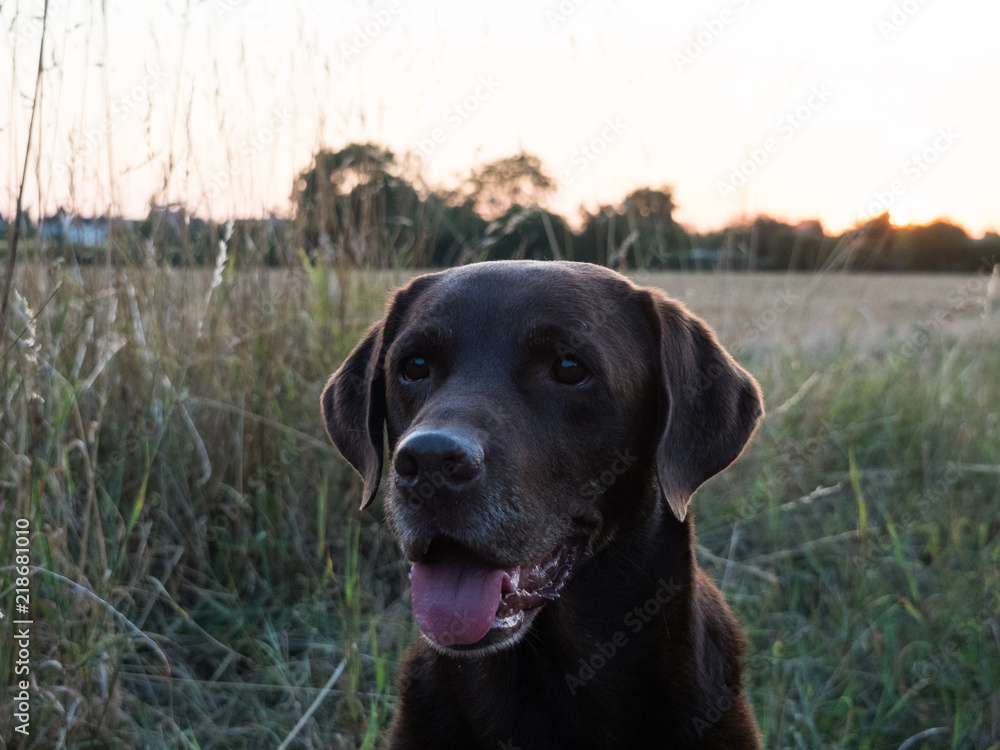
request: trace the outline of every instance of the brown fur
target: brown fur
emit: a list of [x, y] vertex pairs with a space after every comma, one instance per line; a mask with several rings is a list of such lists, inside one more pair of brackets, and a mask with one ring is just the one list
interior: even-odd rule
[[[440, 538], [463, 546], [502, 568], [537, 560], [568, 539], [585, 538], [589, 556], [575, 566], [559, 598], [543, 605], [519, 640], [491, 654], [442, 653], [421, 637], [400, 669], [400, 702], [386, 746], [395, 750], [531, 748], [758, 748], [760, 743], [752, 711], [743, 691], [740, 629], [719, 591], [697, 566], [690, 498], [700, 484], [736, 460], [764, 413], [758, 384], [723, 350], [705, 324], [659, 290], [640, 288], [608, 269], [576, 263], [500, 262], [475, 265], [420, 277], [394, 295], [385, 314], [332, 377], [321, 399], [327, 428], [336, 445], [365, 480], [365, 504], [373, 498], [381, 480], [383, 431], [387, 433], [391, 459], [386, 500], [386, 518], [407, 557], [416, 561]], [[455, 438], [459, 482], [446, 473], [420, 498], [405, 474], [399, 447], [419, 429]], [[558, 383], [553, 369], [568, 358], [585, 364], [591, 375], [581, 384]], [[417, 354], [430, 363], [429, 375], [416, 381], [405, 377], [406, 361]]]

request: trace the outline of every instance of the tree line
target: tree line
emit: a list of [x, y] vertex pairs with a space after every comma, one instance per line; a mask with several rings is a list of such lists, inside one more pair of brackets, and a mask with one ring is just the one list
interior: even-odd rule
[[[229, 227], [188, 215], [183, 206], [155, 206], [142, 222], [90, 219], [91, 233], [72, 232], [72, 220], [50, 218], [28, 229], [28, 237], [43, 238], [39, 252], [64, 253], [77, 262], [153, 262], [181, 266], [214, 265], [222, 241], [234, 263], [282, 266], [308, 261], [330, 265], [342, 273], [352, 268], [430, 268], [501, 259], [562, 259], [590, 262], [619, 269], [674, 270], [811, 271], [830, 269], [864, 271], [970, 271], [991, 267], [1000, 257], [1000, 236], [993, 232], [974, 240], [960, 227], [942, 220], [921, 226], [896, 227], [885, 213], [839, 236], [827, 235], [817, 220], [792, 225], [762, 215], [710, 233], [692, 233], [676, 222], [673, 190], [669, 187], [645, 187], [630, 192], [620, 203], [581, 211], [580, 223], [574, 230], [562, 216], [543, 208], [558, 186], [535, 155], [521, 153], [477, 167], [458, 186], [449, 189], [431, 188], [390, 150], [368, 143], [315, 153], [311, 164], [296, 177], [291, 191], [294, 217], [234, 221]], [[79, 237], [97, 235], [103, 241], [85, 246]]]

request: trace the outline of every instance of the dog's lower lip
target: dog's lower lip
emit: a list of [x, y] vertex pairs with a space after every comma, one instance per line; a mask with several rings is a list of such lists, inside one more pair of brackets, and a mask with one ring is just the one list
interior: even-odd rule
[[506, 628], [519, 624], [524, 611], [537, 608], [559, 597], [562, 589], [579, 556], [579, 545], [562, 544], [554, 555], [541, 561], [520, 566], [509, 573], [509, 577], [492, 627]]

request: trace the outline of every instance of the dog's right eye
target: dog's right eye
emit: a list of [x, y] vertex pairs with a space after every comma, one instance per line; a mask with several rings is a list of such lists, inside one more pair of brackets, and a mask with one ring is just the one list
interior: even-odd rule
[[404, 378], [409, 381], [417, 381], [429, 377], [430, 373], [428, 362], [422, 357], [418, 356], [414, 356], [407, 359], [402, 368], [402, 374]]
[[553, 365], [553, 375], [558, 382], [568, 385], [578, 385], [584, 382], [589, 376], [589, 372], [584, 365], [573, 359], [563, 357], [558, 359]]

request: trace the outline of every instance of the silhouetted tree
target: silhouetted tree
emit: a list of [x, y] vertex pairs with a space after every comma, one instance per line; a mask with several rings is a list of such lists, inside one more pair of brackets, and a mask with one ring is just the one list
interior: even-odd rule
[[515, 155], [499, 159], [475, 169], [461, 186], [450, 195], [449, 204], [467, 206], [489, 221], [508, 215], [516, 207], [535, 208], [544, 204], [556, 187], [556, 183], [543, 169], [539, 157], [522, 152]]
[[295, 183], [292, 197], [296, 212], [296, 223], [302, 232], [306, 247], [311, 253], [320, 249], [333, 258], [336, 269], [365, 265], [384, 267], [391, 265], [426, 265], [429, 260], [429, 250], [433, 245], [434, 221], [427, 221], [421, 196], [399, 173], [394, 154], [373, 144], [352, 144], [339, 151], [320, 151], [315, 155], [311, 167], [300, 174]]
[[631, 192], [619, 206], [602, 206], [594, 214], [584, 214], [584, 226], [575, 244], [576, 258], [615, 268], [674, 269], [690, 267], [690, 239], [682, 227], [673, 220], [675, 205], [671, 188], [664, 187], [659, 189], [641, 188]]
[[541, 207], [557, 184], [545, 173], [538, 158], [524, 152], [497, 160], [474, 170], [458, 188], [439, 195], [443, 207], [439, 217], [438, 239], [434, 254], [435, 260], [448, 265], [481, 260], [520, 259], [562, 259], [572, 252], [572, 233], [562, 218]]
[[958, 226], [944, 221], [936, 221], [926, 226], [905, 227], [896, 231], [892, 247], [892, 255], [899, 259], [902, 267], [909, 270], [928, 271], [974, 271], [981, 264], [973, 245], [965, 230]]

